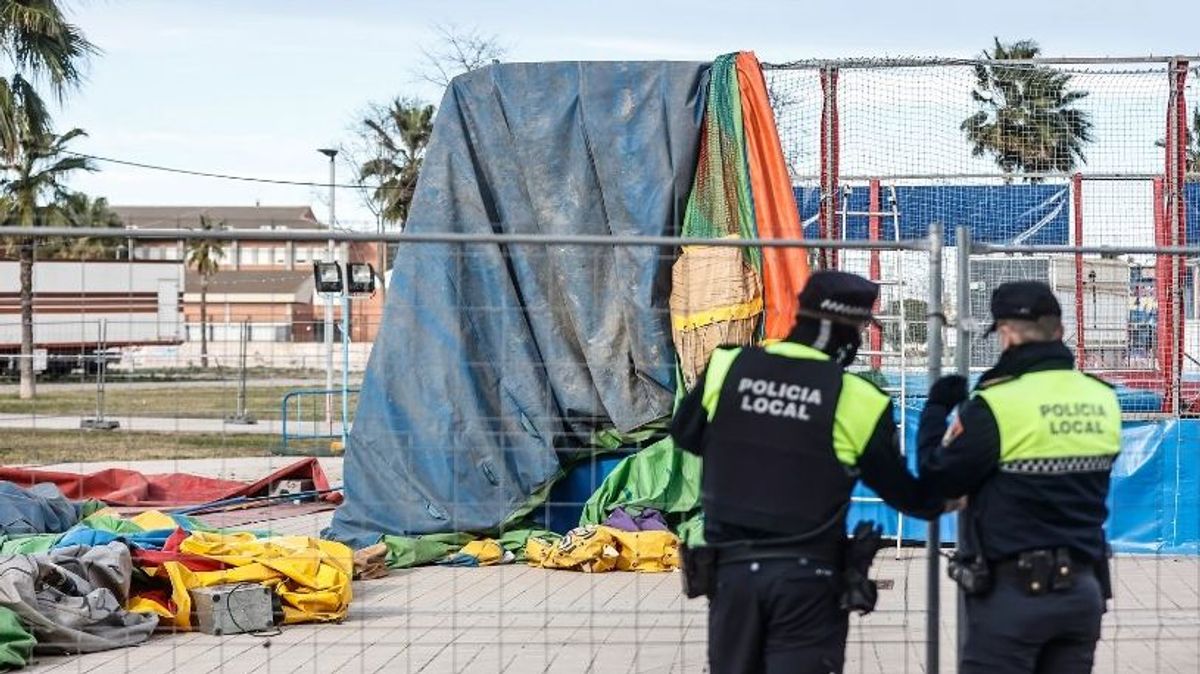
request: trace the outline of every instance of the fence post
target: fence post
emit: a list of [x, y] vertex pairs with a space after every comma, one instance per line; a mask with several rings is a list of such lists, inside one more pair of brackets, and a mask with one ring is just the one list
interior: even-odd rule
[[[957, 286], [956, 309], [957, 314], [955, 360], [957, 374], [970, 378], [972, 328], [974, 324], [970, 299], [971, 288], [970, 263], [972, 248], [972, 235], [969, 227], [960, 225], [956, 229], [956, 260]], [[960, 656], [965, 642], [967, 623], [965, 596], [960, 590], [957, 594], [957, 633], [956, 654]], [[970, 519], [959, 515], [957, 519], [957, 539], [960, 543], [968, 537], [971, 524]]]
[[[879, 241], [881, 237], [880, 179], [874, 178], [869, 181], [868, 236], [870, 241]], [[881, 275], [881, 252], [877, 249], [872, 249], [869, 253], [869, 275], [871, 280], [879, 282]], [[883, 332], [881, 326], [874, 325], [869, 328], [870, 349], [878, 353], [883, 350]], [[872, 369], [878, 370], [882, 369], [883, 363], [881, 355], [873, 355], [870, 360]], [[880, 301], [876, 301], [876, 310], [878, 311]], [[901, 314], [903, 309], [901, 301]]]
[[[1084, 292], [1083, 275], [1083, 254], [1078, 252], [1074, 256], [1075, 277], [1074, 281], [1075, 295], [1075, 304], [1074, 311], [1076, 327], [1076, 352], [1078, 368], [1082, 369], [1086, 367], [1085, 344], [1084, 310], [1083, 297]], [[1078, 247], [1084, 245], [1083, 234], [1083, 178], [1081, 173], [1076, 172], [1072, 177], [1071, 187], [1073, 202], [1074, 245]]]
[[[1185, 95], [1188, 70], [1188, 61], [1178, 58], [1171, 58], [1170, 65], [1171, 90], [1167, 124], [1166, 159], [1168, 215], [1169, 228], [1168, 239], [1173, 245], [1182, 246], [1186, 244], [1186, 208], [1184, 196], [1188, 145], [1187, 114]], [[1170, 295], [1173, 323], [1168, 326], [1172, 333], [1169, 372], [1171, 376], [1169, 398], [1172, 413], [1179, 414], [1182, 410], [1181, 398], [1185, 329], [1183, 293], [1184, 289], [1184, 257], [1172, 254], [1169, 261], [1171, 290]]]
[[[819, 234], [821, 238], [840, 239], [837, 230], [837, 206], [839, 197], [838, 178], [839, 141], [838, 136], [838, 107], [837, 96], [838, 68], [831, 66], [821, 68], [820, 78], [823, 95], [823, 101], [821, 117], [820, 144], [821, 167], [820, 171], [821, 195], [819, 218]], [[823, 269], [836, 269], [838, 265], [838, 249], [828, 250], [818, 249], [818, 266]]]
[[[931, 223], [929, 230], [929, 279], [927, 316], [928, 370], [929, 384], [933, 383], [941, 374], [941, 363], [944, 349], [942, 331], [945, 324], [943, 309], [942, 274], [943, 228], [941, 223]], [[927, 540], [927, 582], [926, 671], [930, 674], [938, 674], [940, 665], [940, 520], [936, 518], [929, 522]]]

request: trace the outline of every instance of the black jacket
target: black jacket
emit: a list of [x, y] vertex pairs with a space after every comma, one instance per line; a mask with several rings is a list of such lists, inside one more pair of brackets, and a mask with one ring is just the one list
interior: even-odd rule
[[[922, 413], [918, 433], [921, 480], [947, 499], [968, 495], [970, 504], [963, 513], [978, 535], [962, 541], [960, 547], [973, 551], [977, 540], [988, 559], [1003, 561], [1025, 550], [1066, 546], [1086, 560], [1098, 560], [1106, 556], [1106, 544], [1102, 527], [1107, 515], [1108, 471], [1051, 475], [1016, 474], [1000, 472], [1001, 442], [997, 423], [988, 403], [978, 396], [960, 405], [955, 430], [947, 439], [949, 408], [929, 403]], [[983, 375], [978, 386], [1036, 371], [1074, 369], [1073, 353], [1060, 342], [1027, 344], [1004, 351], [996, 366]]]
[[[812, 479], [821, 481], [806, 492], [777, 497], [792, 498], [798, 503], [822, 493], [821, 504], [813, 504], [811, 518], [804, 530], [810, 530], [831, 519], [849, 500], [851, 490], [859, 477], [888, 504], [916, 517], [930, 518], [940, 513], [944, 500], [924, 487], [908, 472], [904, 458], [899, 451], [892, 405], [888, 402], [853, 470], [838, 468], [836, 473], [813, 474]], [[672, 421], [670, 433], [678, 446], [703, 457], [706, 448], [757, 456], [753, 468], [763, 479], [764, 484], [771, 483], [771, 471], [778, 469], [770, 459], [770, 452], [761, 452], [764, 432], [760, 428], [730, 429], [726, 426], [724, 440], [713, 445], [718, 431], [715, 425], [737, 423], [729, 420], [719, 410], [711, 425], [702, 403], [705, 381], [703, 377], [681, 403]], [[705, 529], [706, 539], [713, 543], [737, 540], [769, 539], [794, 531], [751, 526], [724, 521], [706, 511]], [[797, 436], [794, 447], [828, 448], [830, 460], [834, 461], [833, 438], [808, 438]], [[844, 528], [834, 527], [832, 538], [844, 538]], [[780, 359], [777, 368], [789, 368], [788, 359]], [[705, 487], [711, 486], [711, 476], [705, 475]], [[792, 504], [780, 503], [780, 512]], [[774, 438], [771, 444], [783, 444]]]

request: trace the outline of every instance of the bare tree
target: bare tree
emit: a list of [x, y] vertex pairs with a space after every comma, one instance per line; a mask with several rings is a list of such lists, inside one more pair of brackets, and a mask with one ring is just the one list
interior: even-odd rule
[[377, 228], [381, 228], [383, 205], [373, 196], [373, 186], [368, 183], [361, 168], [370, 161], [382, 158], [384, 150], [373, 132], [361, 122], [365, 119], [382, 119], [385, 114], [383, 106], [377, 103], [369, 103], [355, 115], [355, 122], [347, 126], [348, 139], [339, 144], [339, 158], [351, 177], [351, 183], [356, 186], [355, 192], [361, 202], [371, 213]]
[[418, 78], [444, 89], [455, 76], [475, 70], [500, 60], [506, 56], [508, 49], [495, 34], [486, 34], [473, 27], [464, 27], [453, 24], [434, 24], [431, 28], [437, 43], [422, 45], [420, 49], [423, 57], [422, 63], [415, 73]]

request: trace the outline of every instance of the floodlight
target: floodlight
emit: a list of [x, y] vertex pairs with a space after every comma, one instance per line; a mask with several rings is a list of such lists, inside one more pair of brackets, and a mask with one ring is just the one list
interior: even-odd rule
[[335, 262], [313, 262], [316, 287], [318, 293], [327, 294], [337, 294], [342, 292], [343, 285], [342, 276], [340, 265]]
[[373, 293], [375, 288], [375, 272], [372, 265], [368, 263], [348, 263], [348, 292], [353, 295], [364, 294], [368, 295]]

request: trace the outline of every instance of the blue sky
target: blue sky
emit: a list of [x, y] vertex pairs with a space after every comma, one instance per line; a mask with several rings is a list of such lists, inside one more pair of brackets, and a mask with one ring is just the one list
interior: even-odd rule
[[[903, 2], [811, 3], [758, 0], [712, 2], [647, 0], [486, 2], [481, 0], [422, 2], [347, 0], [74, 0], [71, 16], [104, 52], [91, 63], [87, 84], [69, 99], [57, 118], [59, 128], [82, 127], [91, 135], [77, 149], [99, 155], [198, 170], [296, 180], [326, 180], [327, 161], [313, 150], [346, 139], [346, 130], [366, 103], [412, 94], [436, 102], [441, 94], [413, 75], [433, 24], [456, 24], [499, 35], [511, 61], [576, 60], [708, 59], [721, 52], [752, 48], [765, 62], [807, 58], [897, 55], [972, 56], [989, 43], [994, 33], [1006, 38], [1034, 37], [1049, 56], [1200, 54], [1200, 2], [1177, 0], [1150, 5], [1136, 2]], [[103, 165], [103, 171], [77, 180], [77, 187], [122, 204], [250, 205], [311, 203], [324, 218], [323, 192], [312, 188], [244, 184]], [[364, 221], [370, 216], [349, 192], [338, 196], [339, 221]]]

